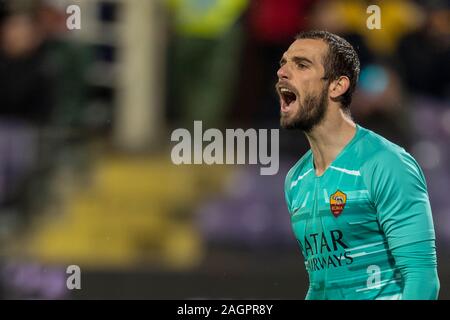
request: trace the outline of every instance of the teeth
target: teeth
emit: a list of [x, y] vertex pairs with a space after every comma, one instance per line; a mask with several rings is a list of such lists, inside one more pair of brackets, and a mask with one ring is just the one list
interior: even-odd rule
[[289, 93], [293, 94], [294, 93], [290, 90], [286, 88], [282, 87], [281, 89], [280, 87], [280, 92], [283, 93]]

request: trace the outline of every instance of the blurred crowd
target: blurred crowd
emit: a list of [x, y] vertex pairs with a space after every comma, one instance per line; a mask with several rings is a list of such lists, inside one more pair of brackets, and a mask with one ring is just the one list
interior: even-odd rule
[[84, 47], [67, 38], [66, 18], [65, 7], [58, 1], [18, 1], [0, 1], [0, 164], [0, 218], [2, 222], [2, 232], [6, 233], [17, 224], [23, 224], [30, 212], [35, 211], [46, 200], [47, 181], [51, 175], [66, 144], [75, 139], [81, 139], [80, 131], [83, 127], [83, 115], [88, 97], [88, 89], [85, 77], [89, 63], [89, 53]]
[[[279, 104], [274, 88], [279, 60], [298, 32], [307, 29], [324, 29], [342, 36], [354, 46], [361, 59], [361, 73], [351, 110], [355, 121], [399, 144], [416, 157], [425, 171], [439, 239], [445, 248], [450, 238], [450, 169], [450, 6], [447, 0], [391, 0], [387, 1], [343, 0], [141, 0], [153, 1], [165, 18], [165, 28], [159, 31], [166, 35], [165, 74], [156, 76], [165, 95], [164, 118], [167, 128], [192, 127], [194, 120], [202, 120], [204, 128], [278, 128]], [[114, 109], [118, 103], [109, 89], [92, 84], [92, 77], [101, 72], [96, 67], [95, 60], [100, 58], [110, 63], [121, 58], [105, 45], [94, 45], [73, 39], [66, 25], [66, 8], [70, 1], [60, 0], [0, 0], [0, 248], [3, 238], [27, 225], [30, 217], [43, 210], [51, 201], [51, 181], [60, 166], [69, 164], [82, 167], [86, 160], [84, 145], [100, 136], [107, 141], [115, 124]], [[309, 147], [299, 133], [281, 132], [280, 147], [282, 163], [277, 176], [262, 178], [253, 167], [240, 167], [226, 185], [225, 192], [196, 205], [194, 215], [199, 232], [207, 242], [225, 245], [258, 247], [294, 245], [289, 225], [281, 218], [287, 214], [282, 191], [284, 175], [290, 167]], [[91, 0], [101, 6], [97, 19], [120, 20], [120, 1]], [[365, 10], [375, 3], [381, 8], [381, 29], [368, 30], [366, 21], [371, 14]], [[109, 109], [98, 109], [97, 96], [109, 96]], [[163, 144], [166, 148], [171, 143], [168, 137]]]

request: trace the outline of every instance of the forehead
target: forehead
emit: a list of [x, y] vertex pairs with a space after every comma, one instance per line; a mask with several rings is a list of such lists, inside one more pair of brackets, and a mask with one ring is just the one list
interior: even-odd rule
[[328, 50], [328, 46], [323, 40], [319, 39], [300, 39], [293, 42], [286, 52], [284, 53], [283, 57], [289, 59], [296, 56], [300, 56], [305, 57], [312, 61], [315, 64], [322, 64], [323, 58]]

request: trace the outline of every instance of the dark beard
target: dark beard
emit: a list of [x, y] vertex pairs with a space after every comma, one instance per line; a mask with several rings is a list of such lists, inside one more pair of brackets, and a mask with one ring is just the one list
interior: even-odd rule
[[328, 105], [326, 92], [328, 88], [324, 88], [324, 89], [319, 96], [314, 96], [309, 94], [305, 96], [304, 102], [299, 106], [299, 110], [297, 112], [294, 116], [292, 120], [285, 119], [281, 114], [280, 125], [283, 129], [293, 130], [291, 129], [298, 129], [304, 132], [308, 133], [317, 125], [322, 121], [325, 115]]

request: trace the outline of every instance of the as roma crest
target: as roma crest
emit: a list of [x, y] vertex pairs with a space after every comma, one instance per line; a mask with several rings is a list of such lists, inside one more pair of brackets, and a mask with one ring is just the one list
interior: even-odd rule
[[339, 190], [338, 190], [330, 196], [330, 207], [331, 211], [335, 217], [338, 217], [342, 212], [345, 206], [347, 197], [346, 194]]

